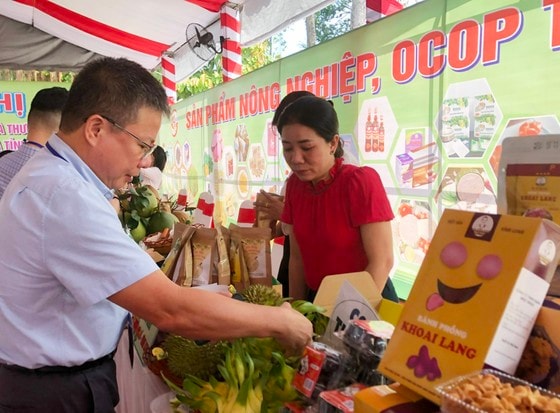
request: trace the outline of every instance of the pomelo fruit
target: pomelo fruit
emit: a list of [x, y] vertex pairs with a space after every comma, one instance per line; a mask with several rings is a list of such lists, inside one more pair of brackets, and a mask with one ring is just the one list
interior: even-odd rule
[[138, 221], [137, 226], [134, 228], [130, 230], [130, 235], [134, 240], [134, 241], [138, 243], [139, 242], [145, 238], [147, 234], [147, 232], [146, 228], [141, 221]]
[[148, 187], [141, 187], [137, 189], [136, 194], [132, 194], [131, 198], [130, 207], [131, 209], [136, 210], [139, 216], [145, 218], [149, 217], [158, 210], [159, 201], [156, 194]]
[[179, 220], [176, 216], [171, 213], [164, 211], [158, 211], [151, 215], [149, 220], [147, 229], [149, 234], [151, 234], [163, 231], [163, 229], [167, 228], [172, 229], [175, 223], [179, 222]]

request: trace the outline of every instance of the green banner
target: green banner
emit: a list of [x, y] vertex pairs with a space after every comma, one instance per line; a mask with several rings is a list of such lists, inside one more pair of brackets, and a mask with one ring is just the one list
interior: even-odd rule
[[[560, 107], [554, 92], [560, 89], [560, 0], [529, 1], [427, 0], [393, 15], [285, 59], [174, 105], [172, 117], [161, 126], [160, 139], [169, 156], [164, 175], [163, 191], [175, 196], [182, 189], [186, 189], [189, 202], [193, 205], [202, 192], [210, 191], [215, 197], [215, 219], [226, 224], [236, 221], [241, 202], [253, 199], [260, 188], [279, 193], [290, 171], [283, 158], [279, 137], [270, 124], [274, 111], [282, 97], [291, 91], [304, 89], [333, 101], [340, 120], [340, 133], [344, 143], [346, 161], [375, 168], [381, 176], [396, 215], [393, 223], [396, 264], [392, 276], [401, 297], [406, 298], [427, 249], [443, 209], [452, 208], [482, 212], [496, 212], [497, 174], [503, 138], [560, 133], [559, 115]], [[56, 85], [51, 83], [0, 82], [0, 140], [3, 149], [17, 147], [27, 133], [26, 115], [33, 95], [41, 88]]]
[[58, 86], [68, 88], [71, 86], [65, 83], [41, 82], [0, 81], [0, 150], [16, 150], [23, 142], [27, 135], [27, 115], [33, 98], [38, 91], [44, 88], [48, 88]]
[[292, 90], [305, 89], [333, 101], [340, 119], [340, 134], [345, 141], [346, 160], [375, 168], [382, 178], [396, 215], [393, 225], [396, 263], [393, 278], [401, 297], [407, 296], [443, 209], [450, 208], [496, 213], [497, 172], [502, 140], [510, 136], [560, 133], [558, 114], [560, 107], [554, 91], [560, 90], [560, 26], [560, 1], [461, 1], [427, 0], [401, 12], [275, 63], [207, 92], [176, 104], [171, 122], [162, 128], [161, 141], [170, 155], [170, 165], [166, 172], [165, 188], [172, 194], [185, 187], [192, 201], [203, 191], [211, 191], [216, 199], [216, 218], [223, 222], [236, 221], [240, 202], [253, 198], [260, 188], [279, 192], [289, 171], [283, 158], [279, 139], [269, 125], [273, 112], [282, 97]]

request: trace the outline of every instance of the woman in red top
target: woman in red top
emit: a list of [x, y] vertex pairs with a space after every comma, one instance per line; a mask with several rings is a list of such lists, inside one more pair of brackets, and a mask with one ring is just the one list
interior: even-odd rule
[[278, 130], [281, 134], [284, 156], [293, 173], [286, 183], [285, 208], [280, 220], [288, 225], [288, 232], [291, 236], [289, 272], [290, 296], [294, 299], [312, 299], [324, 277], [328, 275], [361, 271], [368, 271], [385, 298], [398, 300], [393, 286], [388, 276], [393, 264], [393, 253], [391, 221], [394, 217], [383, 185], [376, 171], [368, 167], [360, 167], [343, 163], [343, 149], [338, 130], [338, 119], [332, 104], [321, 98], [311, 96], [298, 99], [284, 110], [278, 122]]

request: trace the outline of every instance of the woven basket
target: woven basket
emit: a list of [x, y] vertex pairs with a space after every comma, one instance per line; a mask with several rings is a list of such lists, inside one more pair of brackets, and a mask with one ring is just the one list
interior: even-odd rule
[[167, 364], [166, 360], [158, 360], [153, 357], [148, 357], [145, 362], [150, 371], [156, 375], [160, 377], [164, 376], [165, 378], [173, 383], [179, 387], [182, 387], [183, 383], [183, 379], [171, 372]]

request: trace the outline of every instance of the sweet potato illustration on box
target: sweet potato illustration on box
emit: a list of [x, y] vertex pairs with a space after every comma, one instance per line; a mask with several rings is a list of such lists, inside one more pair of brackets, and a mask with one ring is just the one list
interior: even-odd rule
[[434, 358], [430, 357], [429, 351], [426, 345], [421, 345], [418, 355], [413, 355], [408, 358], [407, 363], [407, 367], [413, 370], [416, 377], [421, 378], [426, 377], [430, 382], [442, 376], [438, 365], [437, 360], [434, 356]]
[[[480, 213], [446, 209], [441, 218], [386, 352], [380, 364], [381, 372], [435, 402], [440, 402], [434, 388], [446, 380], [481, 368], [490, 367], [510, 374], [514, 373], [548, 288], [551, 275], [558, 260], [558, 250], [560, 246], [560, 227], [548, 221], [536, 218]], [[546, 269], [540, 270], [543, 261], [547, 262]]]

